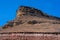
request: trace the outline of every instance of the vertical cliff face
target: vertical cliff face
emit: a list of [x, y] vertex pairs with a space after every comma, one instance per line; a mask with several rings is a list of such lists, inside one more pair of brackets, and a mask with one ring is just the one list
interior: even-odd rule
[[24, 14], [26, 13], [22, 12], [22, 10], [23, 9], [19, 8], [16, 13], [16, 17], [19, 17], [23, 15]]
[[22, 15], [26, 14], [25, 15], [37, 16], [39, 15], [40, 16], [44, 15], [43, 12], [34, 8], [28, 7], [26, 6], [22, 6], [18, 8], [20, 9], [17, 10], [17, 16]]
[[16, 16], [17, 17], [19, 17], [23, 15], [29, 16], [27, 15], [33, 16], [46, 18], [56, 20], [60, 20], [60, 18], [48, 15], [44, 13], [40, 10], [30, 7], [24, 6], [20, 6], [17, 11]]

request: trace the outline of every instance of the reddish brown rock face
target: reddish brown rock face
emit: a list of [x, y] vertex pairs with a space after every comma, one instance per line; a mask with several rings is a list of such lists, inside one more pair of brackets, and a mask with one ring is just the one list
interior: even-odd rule
[[1, 35], [0, 36], [0, 40], [60, 40], [60, 34], [56, 35], [57, 34], [3, 34]]

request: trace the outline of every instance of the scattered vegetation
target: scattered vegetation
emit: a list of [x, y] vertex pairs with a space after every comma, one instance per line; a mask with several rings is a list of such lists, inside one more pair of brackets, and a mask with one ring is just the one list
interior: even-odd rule
[[12, 21], [9, 22], [2, 27], [2, 29], [5, 29], [9, 27], [13, 27], [13, 23], [15, 22], [10, 22]]
[[60, 24], [60, 22], [53, 22], [53, 24]]
[[8, 26], [3, 26], [2, 29], [4, 29], [8, 28]]
[[35, 20], [31, 21], [29, 21], [28, 24], [34, 24], [39, 23]]
[[5, 25], [1, 28], [4, 29], [5, 29], [9, 27], [13, 27], [14, 25], [14, 23], [17, 23], [15, 25], [23, 24], [22, 20], [16, 22], [7, 22], [9, 23]]
[[21, 20], [17, 22], [16, 21], [16, 25], [23, 24], [22, 20]]

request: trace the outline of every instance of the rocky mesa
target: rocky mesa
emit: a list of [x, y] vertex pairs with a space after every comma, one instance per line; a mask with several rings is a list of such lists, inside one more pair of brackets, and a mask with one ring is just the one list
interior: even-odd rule
[[42, 11], [35, 8], [30, 7], [26, 6], [20, 6], [16, 12], [16, 18], [15, 19], [10, 21], [2, 27], [2, 30], [0, 31], [1, 33], [6, 32], [60, 32], [60, 18], [48, 15], [42, 12]]

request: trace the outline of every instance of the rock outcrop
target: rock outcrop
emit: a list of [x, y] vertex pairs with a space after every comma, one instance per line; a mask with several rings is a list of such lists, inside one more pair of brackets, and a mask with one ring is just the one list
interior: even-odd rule
[[56, 17], [50, 16], [44, 13], [40, 10], [30, 7], [24, 6], [20, 6], [17, 11], [16, 14], [16, 18], [14, 20], [10, 21], [2, 27], [1, 33], [2, 32], [60, 32], [60, 18]]

